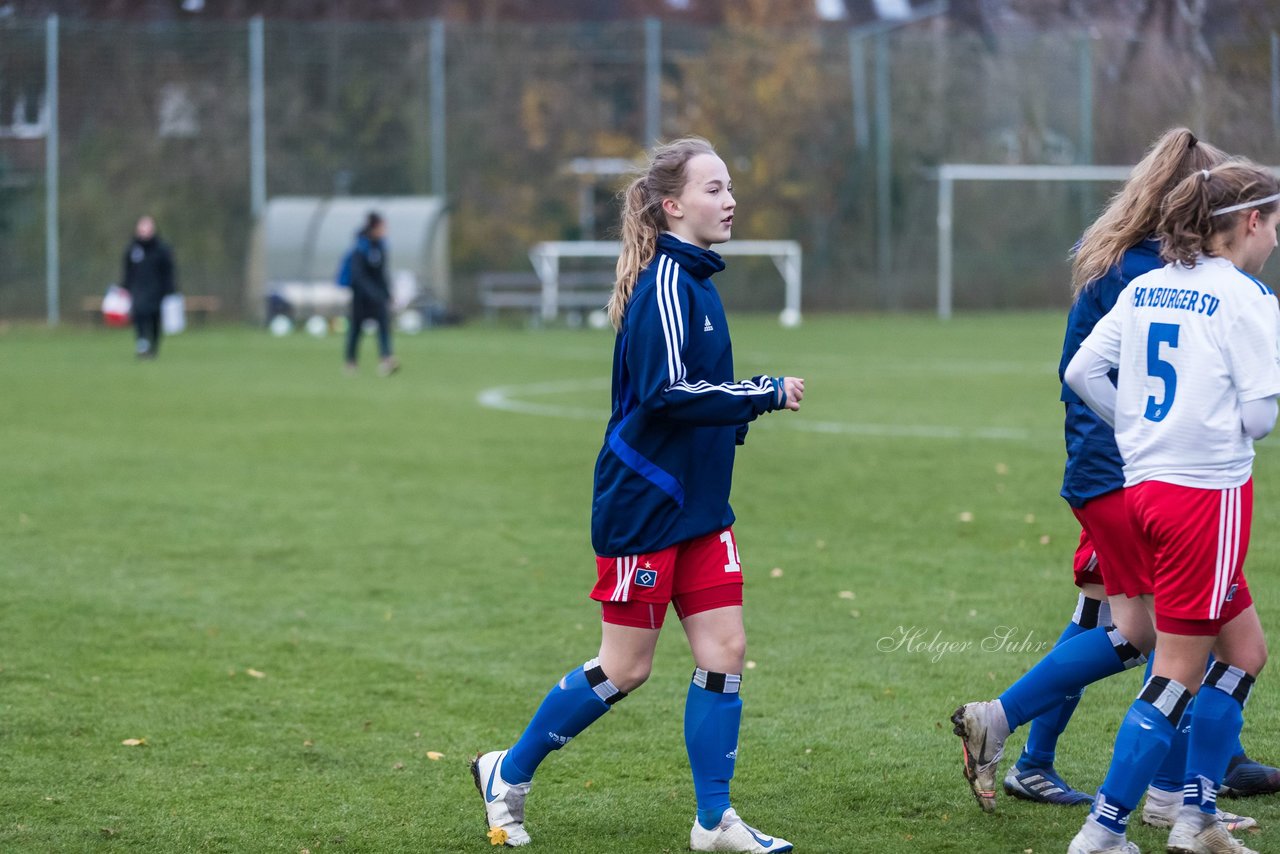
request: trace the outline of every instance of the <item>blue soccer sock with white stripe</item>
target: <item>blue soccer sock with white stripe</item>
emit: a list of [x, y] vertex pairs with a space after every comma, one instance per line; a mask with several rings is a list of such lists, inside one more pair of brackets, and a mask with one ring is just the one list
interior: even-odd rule
[[1197, 806], [1203, 814], [1216, 813], [1216, 794], [1237, 743], [1243, 720], [1243, 710], [1256, 678], [1239, 668], [1217, 661], [1210, 668], [1204, 679], [1196, 703], [1196, 712], [1192, 724], [1186, 767], [1183, 804]]
[[1146, 657], [1115, 628], [1097, 627], [1083, 632], [1054, 648], [1027, 673], [1004, 692], [999, 699], [1004, 709], [1010, 731], [1061, 704], [1069, 697], [1076, 695], [1088, 684], [1146, 662]]
[[553, 750], [558, 750], [609, 710], [612, 705], [625, 697], [626, 693], [619, 691], [605, 675], [596, 658], [564, 676], [549, 692], [519, 739], [503, 759], [500, 774], [508, 784], [518, 784], [528, 782], [543, 759]]
[[1127, 826], [1129, 815], [1139, 801], [1165, 756], [1191, 696], [1187, 688], [1174, 680], [1159, 676], [1150, 678], [1130, 708], [1117, 734], [1112, 760], [1106, 777], [1098, 792], [1089, 819], [1112, 833], [1123, 834]]
[[739, 690], [742, 675], [711, 672], [696, 667], [687, 695], [684, 725], [685, 742], [692, 772], [697, 804], [697, 820], [704, 828], [711, 829], [717, 826], [730, 805], [729, 786], [735, 768], [742, 707]]
[[[1082, 696], [1083, 688], [1059, 705], [1040, 715], [1032, 721], [1025, 746], [1017, 764], [1020, 769], [1053, 767], [1058, 739], [1067, 726]], [[1071, 620], [1064, 629], [1054, 647], [1060, 646], [1085, 631], [1101, 626], [1111, 626], [1110, 603], [1088, 597], [1080, 592], [1076, 609]]]

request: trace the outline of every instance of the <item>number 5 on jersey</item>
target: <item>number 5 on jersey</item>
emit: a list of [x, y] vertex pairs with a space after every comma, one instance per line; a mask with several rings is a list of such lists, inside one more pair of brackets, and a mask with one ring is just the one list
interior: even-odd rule
[[1165, 343], [1171, 349], [1178, 347], [1179, 333], [1179, 325], [1154, 322], [1150, 324], [1147, 341], [1147, 367], [1149, 376], [1163, 381], [1164, 389], [1163, 398], [1158, 402], [1154, 395], [1148, 396], [1144, 417], [1153, 422], [1160, 422], [1167, 416], [1174, 401], [1177, 385], [1177, 375], [1173, 364], [1161, 358], [1160, 344]]

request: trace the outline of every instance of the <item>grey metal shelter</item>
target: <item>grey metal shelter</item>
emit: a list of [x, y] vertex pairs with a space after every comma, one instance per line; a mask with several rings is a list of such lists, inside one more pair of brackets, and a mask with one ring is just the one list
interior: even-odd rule
[[269, 200], [255, 230], [247, 263], [246, 310], [252, 318], [264, 318], [267, 294], [286, 292], [307, 302], [307, 312], [335, 314], [335, 301], [345, 306], [346, 290], [335, 286], [337, 269], [370, 211], [377, 211], [387, 222], [391, 280], [411, 275], [421, 294], [442, 305], [450, 303], [448, 215], [444, 198], [435, 196], [331, 197], [281, 196]]

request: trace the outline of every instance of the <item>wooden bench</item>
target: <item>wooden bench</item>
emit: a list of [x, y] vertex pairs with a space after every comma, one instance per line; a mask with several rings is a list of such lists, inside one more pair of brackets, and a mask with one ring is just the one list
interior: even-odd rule
[[[543, 288], [538, 276], [531, 272], [492, 272], [481, 274], [477, 281], [479, 299], [486, 316], [491, 318], [501, 309], [519, 309], [536, 313], [542, 310]], [[611, 272], [569, 272], [560, 275], [557, 305], [561, 310], [582, 311], [603, 310], [612, 293], [613, 283]]]
[[[211, 315], [216, 315], [221, 309], [221, 300], [218, 296], [206, 295], [184, 295], [185, 313], [187, 317], [198, 321], [203, 325]], [[100, 324], [103, 322], [102, 307], [103, 298], [99, 296], [87, 296], [82, 299], [81, 304], [82, 311], [90, 315], [92, 320]]]

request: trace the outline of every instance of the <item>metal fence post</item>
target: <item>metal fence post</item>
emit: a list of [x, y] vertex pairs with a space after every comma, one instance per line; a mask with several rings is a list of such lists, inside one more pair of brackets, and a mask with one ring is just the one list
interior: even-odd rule
[[[1090, 165], [1093, 161], [1094, 136], [1093, 115], [1093, 53], [1091, 36], [1086, 31], [1082, 35], [1078, 45], [1079, 63], [1079, 151], [1076, 160], [1079, 165]], [[1094, 208], [1094, 195], [1092, 186], [1086, 184], [1080, 188], [1080, 214], [1082, 224], [1091, 221]]]
[[864, 39], [856, 31], [851, 29], [848, 35], [848, 42], [853, 110], [853, 122], [855, 143], [857, 150], [864, 153], [869, 146], [870, 131], [867, 110], [867, 90], [865, 68], [865, 56]]
[[429, 54], [429, 65], [430, 87], [429, 95], [431, 163], [431, 190], [433, 195], [445, 197], [447, 192], [446, 149], [446, 135], [445, 22], [441, 19], [434, 19], [431, 23]]
[[645, 147], [651, 146], [657, 143], [661, 136], [661, 53], [661, 20], [652, 17], [645, 19]]
[[892, 163], [891, 106], [890, 100], [891, 94], [888, 34], [880, 33], [875, 36], [876, 179], [877, 235], [876, 247], [877, 273], [886, 308], [897, 309], [900, 303], [899, 295], [891, 282], [892, 265], [891, 225], [892, 221], [891, 178]]
[[264, 23], [261, 15], [249, 19], [249, 50], [250, 174], [251, 212], [256, 221], [264, 212], [267, 198], [265, 136]]
[[60, 271], [59, 266], [59, 167], [58, 156], [59, 144], [58, 111], [59, 18], [55, 13], [46, 19], [46, 98], [45, 102], [46, 118], [45, 138], [46, 170], [46, 280], [47, 324], [55, 327], [60, 322], [59, 302]]
[[1280, 33], [1273, 31], [1270, 37], [1271, 77], [1271, 105], [1273, 128], [1275, 132], [1280, 133]]

